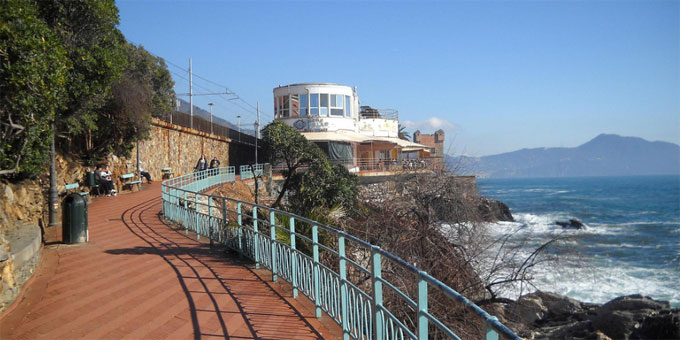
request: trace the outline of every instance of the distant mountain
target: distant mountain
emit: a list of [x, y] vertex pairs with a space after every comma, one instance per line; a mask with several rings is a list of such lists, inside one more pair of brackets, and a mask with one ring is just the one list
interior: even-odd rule
[[481, 177], [560, 177], [605, 176], [649, 175], [670, 174], [680, 174], [680, 146], [676, 144], [667, 142], [652, 142], [636, 137], [627, 137], [611, 134], [602, 134], [584, 144], [573, 148], [542, 148], [524, 149], [512, 152], [480, 157], [453, 157], [447, 156], [447, 162], [451, 168], [467, 174], [475, 174]]
[[[221, 118], [216, 115], [213, 115], [213, 123], [228, 127], [234, 130], [238, 130], [237, 124], [232, 123]], [[241, 124], [241, 132], [247, 134], [254, 135], [254, 129], [252, 126], [252, 122], [245, 123], [247, 118], [242, 117]], [[210, 119], [210, 112], [203, 109], [195, 105], [193, 114], [209, 121]], [[178, 111], [188, 114], [190, 113], [190, 103], [182, 99], [179, 99], [180, 103], [180, 108], [179, 106]], [[248, 116], [249, 119], [251, 116]]]

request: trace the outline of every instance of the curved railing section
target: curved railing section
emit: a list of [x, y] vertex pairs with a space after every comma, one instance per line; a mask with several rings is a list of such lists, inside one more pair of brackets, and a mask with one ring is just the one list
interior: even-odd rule
[[[234, 166], [192, 173], [163, 181], [162, 186], [163, 213], [166, 218], [183, 226], [186, 233], [195, 232], [197, 238], [208, 237], [211, 241], [223, 244], [255, 262], [255, 266], [270, 269], [273, 281], [284, 279], [292, 285], [294, 298], [301, 292], [315, 304], [317, 318], [324, 312], [343, 328], [343, 339], [427, 339], [435, 333], [454, 339], [461, 339], [444, 322], [428, 312], [428, 295], [433, 292], [448, 299], [452, 306], [464, 306], [477, 317], [469, 320], [486, 328], [486, 339], [498, 339], [499, 335], [508, 339], [521, 339], [495, 318], [440, 281], [387, 251], [337, 229], [294, 214], [249, 202], [203, 193], [210, 189], [235, 180]], [[416, 325], [412, 330], [383, 303], [386, 294], [403, 300], [413, 314], [411, 323]], [[413, 276], [415, 285], [403, 292], [382, 273], [393, 272], [396, 267]]]

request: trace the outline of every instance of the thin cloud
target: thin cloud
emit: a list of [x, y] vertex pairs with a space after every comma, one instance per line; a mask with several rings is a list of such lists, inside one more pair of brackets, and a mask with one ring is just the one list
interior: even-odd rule
[[411, 130], [419, 130], [424, 133], [431, 133], [439, 129], [441, 129], [448, 133], [456, 132], [461, 128], [456, 124], [444, 119], [436, 117], [431, 117], [427, 119], [422, 121], [411, 121], [407, 120], [402, 123], [407, 128]]

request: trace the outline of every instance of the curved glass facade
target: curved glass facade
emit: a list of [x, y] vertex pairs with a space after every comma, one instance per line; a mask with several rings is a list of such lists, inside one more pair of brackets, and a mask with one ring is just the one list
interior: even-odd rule
[[280, 95], [275, 95], [275, 118], [283, 118], [312, 116], [333, 117], [352, 117], [352, 96], [337, 93], [327, 92], [314, 92], [306, 91], [303, 93], [296, 93]]

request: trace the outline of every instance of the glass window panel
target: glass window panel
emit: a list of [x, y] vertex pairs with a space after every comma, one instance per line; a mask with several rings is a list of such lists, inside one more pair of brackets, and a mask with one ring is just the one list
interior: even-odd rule
[[292, 94], [290, 98], [291, 103], [290, 106], [291, 106], [290, 111], [291, 117], [299, 117], [300, 103], [300, 95], [296, 94]]
[[347, 117], [351, 117], [351, 109], [350, 100], [350, 96], [345, 96], [345, 101], [346, 105], [345, 106], [345, 113]]
[[310, 94], [310, 107], [318, 107], [319, 105], [319, 94]]
[[288, 117], [288, 112], [290, 112], [286, 109], [283, 109], [281, 115], [281, 116], [285, 118], [286, 117]]
[[306, 116], [308, 113], [308, 112], [307, 108], [302, 108], [300, 111], [300, 115], [302, 116]]
[[282, 97], [282, 103], [281, 101], [282, 108], [283, 110], [287, 110], [289, 109], [289, 105], [290, 97], [289, 95], [285, 95], [283, 96]]
[[311, 111], [311, 115], [318, 116], [319, 114], [319, 109], [317, 108], [311, 108], [310, 111]]
[[337, 98], [337, 102], [336, 106], [342, 108], [343, 106], [344, 99], [343, 101], [344, 96], [342, 95], [338, 95]]
[[337, 99], [337, 95], [332, 94], [331, 97], [331, 107], [336, 107]]
[[308, 98], [307, 94], [301, 94], [300, 97], [300, 107], [302, 108], [306, 108], [307, 106]]
[[332, 108], [331, 111], [331, 115], [336, 116], [342, 116], [343, 114], [343, 109], [341, 108]]
[[321, 107], [326, 107], [327, 109], [329, 102], [329, 95], [327, 94], [320, 94], [320, 101]]
[[275, 97], [274, 98], [274, 105], [275, 113], [275, 117], [279, 117], [279, 112], [278, 101], [279, 97], [277, 96]]
[[323, 116], [327, 116], [328, 114], [328, 108], [326, 107], [321, 107], [320, 110], [320, 115]]

